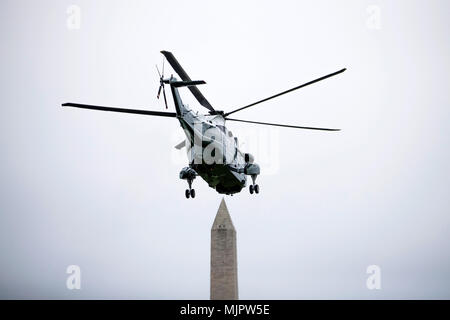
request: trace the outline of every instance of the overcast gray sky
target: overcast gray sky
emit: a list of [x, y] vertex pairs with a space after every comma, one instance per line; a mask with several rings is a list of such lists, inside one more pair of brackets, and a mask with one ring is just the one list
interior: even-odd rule
[[[227, 125], [241, 140], [242, 150], [253, 152], [262, 169], [259, 195], [250, 195], [247, 190], [226, 200], [237, 231], [240, 299], [345, 299], [450, 298], [450, 175], [448, 146], [450, 134], [448, 1], [55, 1], [2, 1], [0, 5], [1, 67], [0, 254], [0, 298], [65, 298], [209, 299], [210, 228], [222, 197], [199, 178], [193, 183], [197, 193], [195, 200], [185, 200], [186, 182], [178, 179], [179, 170], [186, 165], [186, 156], [173, 148], [182, 138], [182, 130], [176, 120], [64, 108], [59, 105], [67, 101], [164, 111], [163, 102], [156, 100], [158, 77], [154, 66], [162, 62], [161, 50], [171, 50], [192, 78], [207, 81], [200, 89], [216, 109], [230, 110], [346, 67], [346, 73], [235, 114], [238, 118], [313, 126], [342, 128], [342, 132], [321, 132], [268, 128], [234, 122]], [[66, 267], [75, 264], [81, 267], [81, 290], [66, 289]], [[369, 290], [366, 286], [368, 265], [380, 266], [382, 290]], [[75, 5], [81, 10], [79, 29], [69, 22], [68, 6]], [[183, 98], [193, 108], [203, 112], [191, 95], [183, 90]]]

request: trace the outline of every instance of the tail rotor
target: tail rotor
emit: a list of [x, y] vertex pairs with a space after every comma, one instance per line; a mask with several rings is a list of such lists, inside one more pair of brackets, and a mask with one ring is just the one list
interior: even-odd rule
[[163, 95], [166, 109], [168, 109], [167, 99], [166, 97], [164, 83], [164, 59], [163, 61], [162, 68], [162, 72], [161, 74], [157, 65], [156, 66], [157, 71], [160, 78], [160, 85], [158, 90], [157, 99], [159, 99], [161, 91], [163, 92]]

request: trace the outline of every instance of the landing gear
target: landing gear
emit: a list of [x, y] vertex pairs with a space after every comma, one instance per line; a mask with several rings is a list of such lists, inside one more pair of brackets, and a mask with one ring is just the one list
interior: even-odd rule
[[192, 182], [193, 180], [191, 179], [186, 180], [188, 181], [189, 189], [186, 189], [185, 191], [185, 195], [187, 199], [191, 198], [195, 198], [195, 189], [190, 188], [192, 187]]
[[255, 184], [256, 179], [257, 175], [251, 175], [252, 180], [252, 184], [249, 186], [249, 190], [250, 194], [257, 193], [255, 194], [259, 194], [259, 185], [257, 184]]
[[249, 190], [250, 194], [257, 193], [255, 194], [259, 194], [259, 185], [257, 184], [253, 185], [251, 185], [249, 186]]
[[189, 188], [185, 190], [185, 195], [187, 199], [191, 198], [195, 198], [195, 196], [196, 194], [194, 189], [192, 189], [192, 183], [195, 178], [197, 174], [193, 169], [189, 167], [186, 167], [182, 169], [180, 173], [180, 179], [187, 180], [189, 187]]
[[195, 189], [186, 189], [185, 191], [185, 195], [188, 200], [191, 196], [191, 198], [195, 198]]

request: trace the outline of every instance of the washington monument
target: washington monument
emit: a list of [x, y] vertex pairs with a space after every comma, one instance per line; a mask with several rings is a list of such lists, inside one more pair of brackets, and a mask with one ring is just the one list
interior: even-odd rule
[[238, 300], [237, 261], [236, 231], [233, 224], [224, 199], [223, 198], [213, 224], [211, 231], [211, 263], [210, 286], [210, 300]]

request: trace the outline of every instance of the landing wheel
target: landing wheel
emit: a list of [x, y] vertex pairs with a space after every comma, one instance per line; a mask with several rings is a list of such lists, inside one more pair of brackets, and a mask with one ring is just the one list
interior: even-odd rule
[[[185, 194], [185, 195], [188, 200], [191, 194], [190, 190], [188, 189], [186, 189]], [[195, 191], [194, 194], [195, 196]]]
[[195, 198], [195, 189], [191, 189], [190, 192], [190, 194], [191, 198]]
[[257, 183], [254, 187], [254, 190], [256, 194], [259, 194], [259, 186]]
[[254, 190], [254, 186], [252, 184], [251, 186], [250, 184], [249, 189], [250, 194], [253, 194]]

